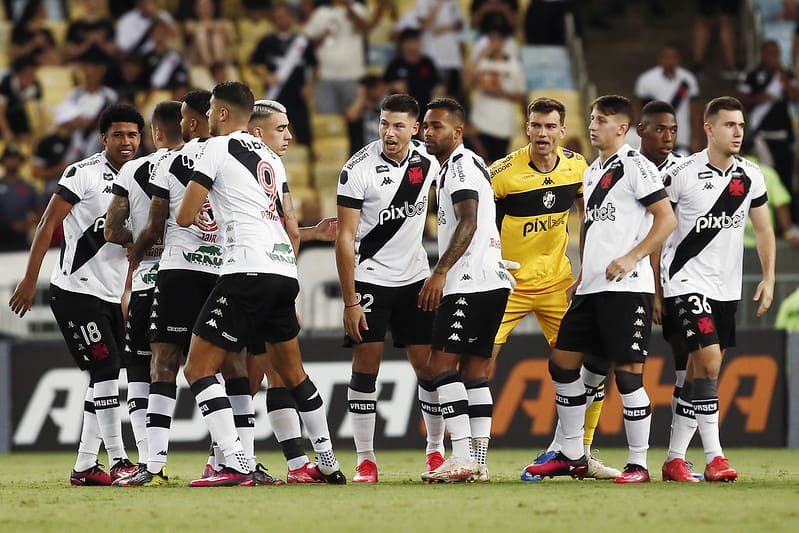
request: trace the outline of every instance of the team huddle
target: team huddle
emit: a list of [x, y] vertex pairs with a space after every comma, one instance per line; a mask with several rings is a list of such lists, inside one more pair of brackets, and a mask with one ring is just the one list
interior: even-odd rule
[[[89, 373], [80, 446], [70, 480], [73, 485], [155, 486], [164, 484], [180, 363], [212, 439], [207, 465], [190, 486], [281, 485], [256, 459], [253, 397], [266, 376], [268, 420], [287, 460], [287, 483], [347, 483], [332, 447], [322, 396], [303, 368], [295, 301], [300, 286], [295, 259], [304, 240], [333, 240], [343, 303], [344, 343], [353, 350], [348, 404], [357, 455], [354, 483], [378, 482], [378, 462], [373, 443], [378, 409], [377, 379], [387, 330], [396, 346], [404, 348], [418, 379], [418, 399], [426, 430], [424, 482], [489, 482], [487, 461], [493, 406], [489, 384], [497, 357], [512, 330], [527, 314], [534, 314], [553, 350], [549, 365], [559, 420], [551, 446], [520, 472], [523, 482], [561, 474], [634, 483], [650, 481], [647, 463], [651, 410], [642, 377], [653, 322], [660, 324], [674, 351], [677, 370], [670, 442], [662, 478], [679, 482], [737, 480], [721, 449], [718, 422], [718, 375], [724, 349], [735, 344], [735, 313], [741, 290], [744, 221], [748, 213], [754, 225], [763, 278], [755, 294], [762, 315], [773, 300], [775, 246], [763, 176], [756, 165], [739, 157], [744, 125], [741, 103], [727, 96], [710, 101], [704, 114], [708, 148], [683, 159], [672, 153], [677, 126], [670, 103], [649, 102], [636, 129], [643, 140], [640, 153], [624, 143], [633, 112], [626, 97], [604, 95], [592, 103], [589, 134], [600, 156], [589, 166], [583, 156], [559, 146], [565, 135], [565, 107], [556, 100], [541, 97], [528, 105], [526, 131], [531, 143], [489, 166], [463, 143], [467, 112], [455, 99], [435, 98], [423, 111], [410, 95], [392, 94], [380, 103], [379, 138], [352, 155], [338, 176], [337, 217], [301, 229], [294, 214], [287, 175], [281, 160], [292, 138], [285, 107], [272, 100], [255, 100], [247, 85], [229, 81], [156, 106], [150, 123], [156, 152], [136, 159], [145, 119], [132, 106], [109, 106], [99, 118], [104, 151], [67, 167], [37, 229], [25, 273], [9, 304], [21, 317], [31, 308], [41, 264], [54, 229], [63, 222], [65, 244], [51, 278], [51, 308], [77, 366]], [[622, 399], [629, 454], [623, 472], [605, 465], [590, 451], [604, 399], [604, 382], [612, 369]], [[128, 409], [138, 452], [138, 463], [129, 461], [122, 438], [118, 380], [121, 366], [128, 372]], [[581, 271], [575, 280], [567, 254], [567, 217], [574, 206], [581, 218]], [[438, 261], [431, 269], [422, 242], [432, 186], [438, 218]], [[705, 474], [694, 473], [685, 453], [698, 428], [706, 457]], [[126, 319], [120, 306], [129, 269], [133, 286]], [[101, 442], [108, 453], [109, 472], [97, 462]], [[314, 461], [307, 456], [303, 428], [315, 454]], [[450, 433], [451, 455], [445, 454], [444, 430]]]

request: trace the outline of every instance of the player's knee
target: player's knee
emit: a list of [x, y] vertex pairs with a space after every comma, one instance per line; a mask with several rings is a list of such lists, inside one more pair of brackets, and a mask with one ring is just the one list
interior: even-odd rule
[[180, 364], [181, 354], [180, 350], [176, 349], [172, 350], [154, 350], [150, 366], [150, 374], [153, 382], [162, 382], [175, 383]]
[[579, 369], [566, 369], [562, 368], [550, 360], [548, 364], [548, 368], [553, 381], [560, 383], [571, 383], [580, 379], [580, 373]]
[[615, 375], [616, 383], [620, 394], [629, 394], [643, 387], [643, 378], [642, 374], [629, 372], [620, 370], [616, 370]]
[[352, 390], [364, 393], [372, 393], [376, 391], [376, 383], [377, 375], [358, 372], [352, 372], [349, 386]]

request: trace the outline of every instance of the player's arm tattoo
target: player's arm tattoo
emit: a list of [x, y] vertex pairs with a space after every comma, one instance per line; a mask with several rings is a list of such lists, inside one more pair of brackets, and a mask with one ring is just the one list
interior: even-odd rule
[[129, 215], [129, 202], [127, 197], [114, 195], [107, 211], [104, 228], [104, 237], [106, 241], [122, 245], [133, 241], [132, 234], [129, 228], [125, 227], [125, 222]]
[[477, 217], [478, 201], [474, 199], [465, 199], [454, 204], [454, 209], [457, 221], [458, 221], [452, 237], [445, 251], [441, 256], [434, 270], [438, 274], [446, 274], [453, 265], [459, 260], [469, 247], [477, 227]]
[[163, 238], [165, 225], [169, 212], [169, 200], [158, 196], [153, 195], [151, 201], [147, 224], [146, 225], [134, 243], [134, 250], [133, 255], [137, 260], [141, 260], [145, 252], [148, 250], [161, 239]]

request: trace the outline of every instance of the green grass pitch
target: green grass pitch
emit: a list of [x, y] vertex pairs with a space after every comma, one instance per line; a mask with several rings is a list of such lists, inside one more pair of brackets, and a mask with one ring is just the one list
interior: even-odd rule
[[[799, 531], [799, 450], [769, 449], [727, 449], [731, 464], [740, 471], [740, 481], [733, 484], [681, 484], [661, 482], [659, 470], [666, 452], [658, 449], [650, 450], [651, 485], [617, 486], [611, 482], [562, 478], [527, 484], [518, 480], [519, 471], [536, 453], [523, 450], [489, 450], [489, 462], [493, 480], [488, 484], [426, 485], [419, 480], [423, 462], [422, 451], [385, 451], [378, 454], [381, 476], [378, 485], [253, 487], [190, 489], [185, 484], [200, 473], [206, 456], [198, 452], [170, 453], [170, 486], [159, 488], [69, 487], [68, 477], [74, 458], [74, 453], [33, 453], [0, 455], [0, 531], [178, 531], [185, 532], [208, 531], [363, 531], [372, 533], [430, 531], [463, 531], [632, 532], [687, 531], [751, 532]], [[260, 453], [259, 458], [274, 474], [285, 477], [285, 464], [278, 453]], [[626, 450], [602, 450], [599, 456], [609, 464], [620, 466], [625, 460]], [[347, 450], [338, 454], [346, 475], [351, 477], [355, 456]], [[701, 465], [701, 450], [692, 450], [688, 457]]]

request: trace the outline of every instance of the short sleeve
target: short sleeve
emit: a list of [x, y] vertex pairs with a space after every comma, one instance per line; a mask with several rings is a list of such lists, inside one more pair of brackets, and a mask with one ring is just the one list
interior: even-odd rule
[[[348, 162], [342, 169], [339, 175], [337, 190], [337, 205], [357, 209], [361, 209], [365, 196], [367, 188], [366, 180], [363, 172], [354, 165], [352, 165]], [[358, 157], [357, 152], [351, 161]]]
[[641, 99], [645, 99], [649, 98], [646, 87], [646, 79], [645, 77], [646, 73], [642, 73], [636, 80], [634, 89], [634, 93], [637, 98]]
[[117, 196], [128, 197], [132, 175], [138, 165], [139, 161], [134, 160], [126, 163], [122, 166], [119, 172], [116, 176], [112, 185], [112, 193]]
[[489, 175], [488, 170], [482, 161], [468, 156], [463, 156], [451, 162], [445, 180], [445, 193], [449, 194], [453, 205], [461, 201], [473, 199], [477, 200], [479, 196], [478, 192], [480, 185], [479, 180], [489, 180]]
[[85, 195], [88, 189], [86, 174], [85, 172], [79, 172], [77, 165], [70, 165], [64, 172], [58, 182], [58, 194], [73, 205], [79, 202]]
[[226, 137], [222, 136], [209, 139], [205, 144], [196, 162], [194, 172], [189, 180], [195, 181], [209, 190], [211, 189], [224, 162], [227, 151], [225, 147]]
[[689, 98], [697, 98], [700, 96], [700, 92], [698, 82], [695, 76], [691, 74], [687, 77], [689, 88]]
[[314, 39], [321, 37], [325, 30], [328, 22], [327, 19], [328, 10], [324, 8], [318, 8], [313, 11], [304, 29], [304, 33]]
[[167, 166], [173, 159], [169, 157], [160, 157], [152, 166], [148, 182], [149, 193], [160, 198], [169, 199], [169, 169]]
[[750, 196], [751, 200], [751, 207], [756, 207], [767, 202], [767, 190], [763, 173], [758, 169], [752, 169], [751, 176], [752, 183], [751, 186], [751, 192]]
[[667, 196], [662, 179], [655, 166], [641, 155], [636, 155], [628, 158], [626, 171], [630, 171], [635, 178], [633, 181], [633, 188], [635, 197], [643, 206], [648, 206]]

